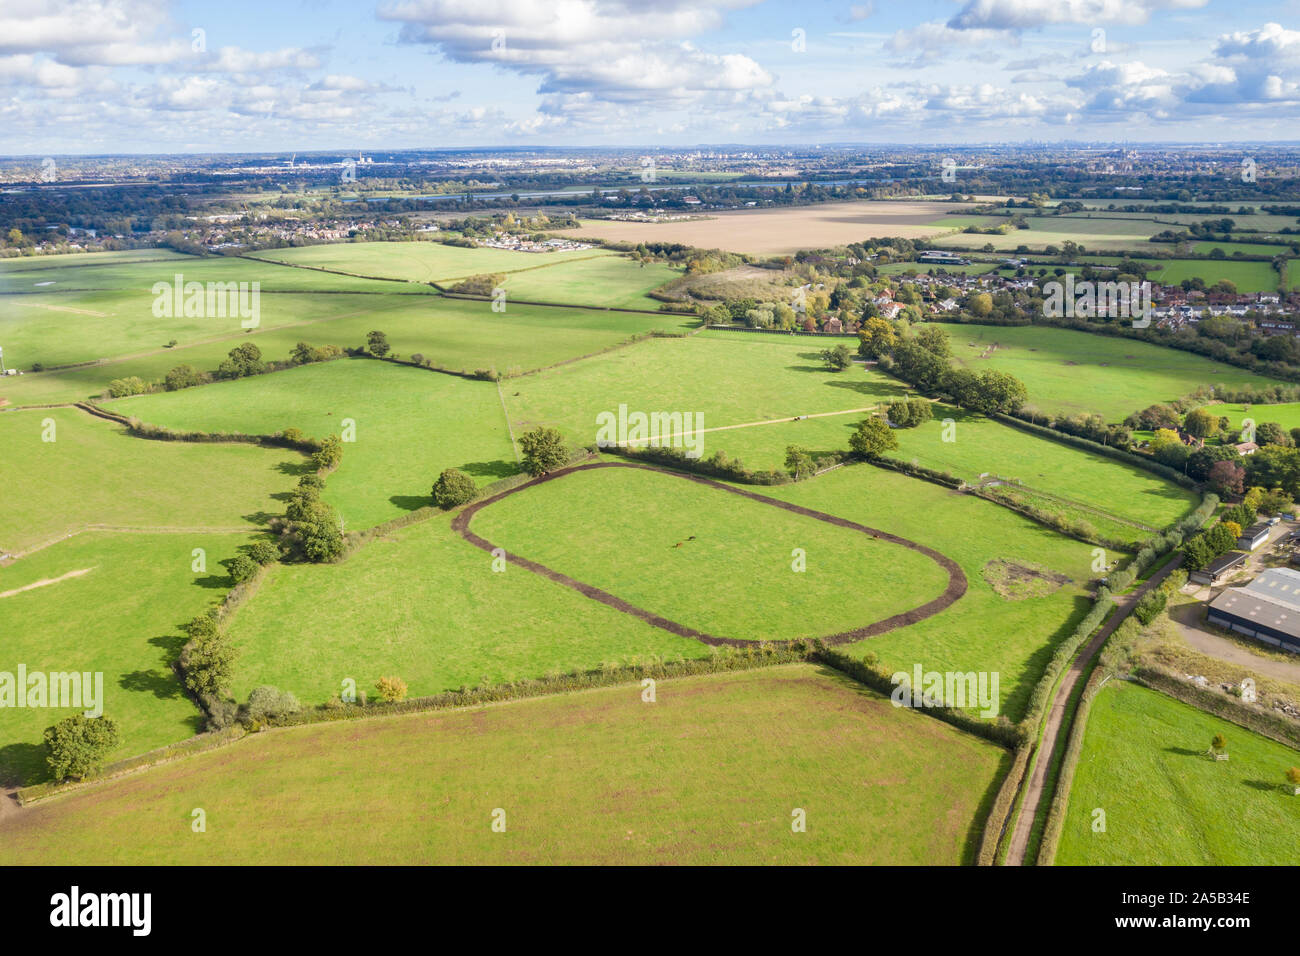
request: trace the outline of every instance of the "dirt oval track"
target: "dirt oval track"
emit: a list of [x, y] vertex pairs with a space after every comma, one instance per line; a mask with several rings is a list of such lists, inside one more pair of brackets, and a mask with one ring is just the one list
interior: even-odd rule
[[[632, 463], [616, 462], [597, 462], [565, 468], [467, 506], [452, 520], [452, 528], [471, 544], [490, 553], [499, 547], [475, 533], [469, 528], [473, 518], [479, 511], [509, 496], [580, 471], [608, 468], [636, 468], [693, 482], [901, 546], [925, 555], [948, 573], [948, 584], [939, 596], [915, 608], [861, 627], [821, 637], [823, 644], [837, 645], [879, 635], [926, 619], [949, 607], [964, 595], [968, 586], [965, 574], [957, 563], [938, 551], [905, 538], [847, 520], [701, 477]], [[586, 596], [676, 635], [695, 639], [707, 645], [744, 647], [764, 643], [787, 645], [796, 641], [760, 641], [714, 635], [694, 629], [634, 605], [614, 595], [517, 554], [505, 552], [507, 560]]]

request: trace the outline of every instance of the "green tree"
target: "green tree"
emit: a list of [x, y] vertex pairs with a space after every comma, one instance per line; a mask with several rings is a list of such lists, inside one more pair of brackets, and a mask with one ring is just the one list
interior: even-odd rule
[[867, 317], [862, 323], [858, 331], [859, 345], [858, 350], [860, 355], [866, 358], [876, 358], [887, 353], [892, 350], [897, 341], [897, 336], [891, 324], [885, 319], [874, 317]]
[[258, 687], [251, 691], [244, 711], [250, 719], [260, 722], [298, 712], [302, 708], [294, 693], [281, 690], [273, 686], [266, 685]]
[[815, 470], [815, 464], [809, 452], [800, 446], [791, 445], [786, 448], [785, 465], [788, 472], [798, 480], [811, 476]]
[[433, 485], [432, 496], [436, 505], [445, 510], [457, 507], [473, 500], [478, 494], [478, 487], [470, 476], [455, 468], [448, 468], [443, 471]]
[[1219, 418], [1212, 413], [1206, 408], [1197, 408], [1188, 412], [1184, 419], [1184, 430], [1194, 437], [1205, 439], [1211, 438], [1219, 432]]
[[202, 383], [203, 377], [192, 365], [184, 364], [176, 367], [167, 372], [164, 378], [164, 386], [169, 392], [198, 385]]
[[228, 358], [219, 365], [217, 373], [218, 377], [225, 379], [235, 379], [265, 372], [265, 364], [262, 360], [262, 354], [260, 349], [255, 343], [247, 342], [236, 347], [228, 352]]
[[375, 330], [368, 333], [367, 340], [367, 347], [370, 352], [377, 357], [382, 358], [392, 350], [384, 332]]
[[340, 435], [329, 435], [323, 441], [320, 448], [312, 454], [311, 459], [315, 467], [319, 470], [328, 470], [337, 466], [341, 460], [343, 452], [343, 445]]
[[849, 442], [851, 450], [862, 458], [879, 458], [884, 452], [896, 449], [899, 445], [888, 424], [882, 418], [872, 417], [860, 422], [851, 436]]
[[837, 372], [842, 371], [852, 365], [852, 352], [847, 345], [840, 344], [831, 349], [821, 350], [820, 356], [829, 371]]
[[249, 579], [257, 572], [259, 565], [252, 557], [242, 552], [227, 560], [225, 565], [233, 581], [237, 584]]
[[44, 731], [44, 741], [47, 751], [47, 762], [56, 780], [83, 779], [98, 770], [107, 756], [117, 747], [120, 737], [116, 724], [107, 717], [90, 718], [81, 713], [65, 718]]
[[314, 500], [307, 506], [305, 517], [298, 523], [297, 532], [304, 555], [311, 561], [318, 563], [333, 561], [342, 555], [344, 548], [344, 541], [337, 514], [331, 506], [321, 500]]
[[565, 465], [568, 460], [568, 455], [562, 435], [557, 429], [543, 426], [539, 426], [519, 436], [519, 443], [522, 459], [522, 466], [527, 473], [535, 477], [544, 475]]
[[215, 619], [208, 613], [192, 619], [184, 628], [190, 638], [181, 650], [180, 663], [185, 685], [198, 696], [220, 697], [231, 678], [238, 651], [218, 628]]

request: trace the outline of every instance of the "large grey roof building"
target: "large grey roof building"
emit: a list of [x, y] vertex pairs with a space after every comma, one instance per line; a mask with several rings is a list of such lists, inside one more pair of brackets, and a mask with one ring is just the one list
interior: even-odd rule
[[1209, 622], [1227, 628], [1275, 647], [1300, 653], [1300, 571], [1281, 567], [1265, 570], [1245, 586], [1226, 589], [1209, 604], [1208, 614]]

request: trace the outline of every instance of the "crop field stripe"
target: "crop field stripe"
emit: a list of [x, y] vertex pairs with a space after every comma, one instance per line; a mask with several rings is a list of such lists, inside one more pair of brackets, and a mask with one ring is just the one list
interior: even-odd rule
[[[498, 547], [471, 531], [469, 525], [474, 515], [487, 506], [526, 489], [581, 471], [609, 468], [631, 468], [678, 478], [730, 493], [836, 526], [856, 531], [920, 553], [934, 561], [949, 574], [948, 585], [940, 596], [918, 607], [862, 627], [819, 638], [825, 645], [832, 646], [872, 637], [928, 618], [951, 606], [966, 593], [968, 583], [964, 572], [956, 562], [939, 552], [917, 542], [835, 516], [696, 476], [631, 463], [615, 462], [595, 462], [552, 472], [525, 484], [469, 505], [453, 519], [451, 527], [471, 544], [491, 554]], [[691, 638], [712, 646], [753, 647], [756, 643], [791, 644], [795, 641], [757, 641], [723, 637], [696, 630], [645, 610], [603, 590], [579, 581], [539, 563], [501, 549], [508, 559], [543, 577], [577, 591], [586, 596], [676, 635]]]

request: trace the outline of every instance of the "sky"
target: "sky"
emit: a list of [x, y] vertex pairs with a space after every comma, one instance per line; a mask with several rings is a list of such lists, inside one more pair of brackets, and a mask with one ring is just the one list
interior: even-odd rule
[[775, 2], [771, 0], [270, 0], [0, 0], [0, 155], [209, 152], [512, 146], [619, 146], [669, 148], [713, 144], [949, 144], [993, 142], [1196, 142], [1300, 140], [1300, 0], [876, 0]]

